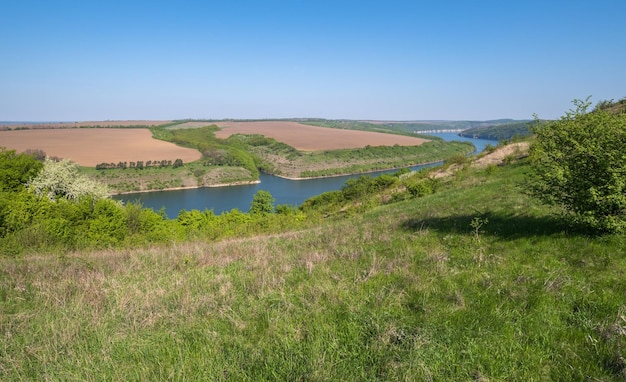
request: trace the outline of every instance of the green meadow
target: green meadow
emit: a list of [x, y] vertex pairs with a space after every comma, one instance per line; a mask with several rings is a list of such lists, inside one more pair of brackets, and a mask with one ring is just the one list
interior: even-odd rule
[[435, 183], [422, 174], [378, 181], [355, 181], [343, 190], [308, 202], [300, 211], [282, 211], [290, 219], [283, 221], [277, 213], [248, 219], [249, 225], [233, 225], [230, 234], [216, 235], [198, 225], [181, 240], [156, 240], [138, 246], [127, 240], [103, 249], [38, 250], [0, 258], [0, 380], [366, 380], [483, 381], [576, 380], [608, 381], [625, 379], [626, 313], [626, 238], [619, 234], [596, 234], [574, 223], [554, 207], [546, 207], [528, 195], [526, 185], [530, 169], [527, 158], [479, 170], [467, 167]]

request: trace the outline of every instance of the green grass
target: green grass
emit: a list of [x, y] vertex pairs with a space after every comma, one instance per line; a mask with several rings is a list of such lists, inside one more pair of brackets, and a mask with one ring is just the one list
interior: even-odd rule
[[625, 373], [624, 349], [626, 336], [626, 241], [624, 236], [593, 236], [528, 197], [523, 190], [527, 165], [517, 164], [482, 171], [468, 170], [445, 182], [436, 194], [370, 209], [362, 213], [328, 219], [317, 227], [271, 235], [214, 242], [201, 241], [142, 249], [67, 254], [62, 256], [30, 255], [18, 259], [0, 258], [0, 380], [479, 380], [527, 381], [532, 380], [623, 380]]

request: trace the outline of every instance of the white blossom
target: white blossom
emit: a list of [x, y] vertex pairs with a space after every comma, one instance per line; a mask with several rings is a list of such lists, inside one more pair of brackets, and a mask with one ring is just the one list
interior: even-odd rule
[[37, 176], [27, 183], [30, 190], [40, 197], [47, 197], [53, 201], [60, 197], [70, 200], [77, 200], [84, 196], [90, 195], [97, 199], [101, 199], [110, 197], [110, 191], [106, 185], [92, 180], [85, 176], [78, 173], [78, 169], [76, 165], [67, 160], [55, 161], [45, 158], [44, 167]]

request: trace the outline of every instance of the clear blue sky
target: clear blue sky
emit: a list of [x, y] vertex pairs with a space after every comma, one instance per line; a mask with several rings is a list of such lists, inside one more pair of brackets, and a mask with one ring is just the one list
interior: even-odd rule
[[273, 118], [306, 117], [393, 120], [439, 119], [456, 120], [481, 120], [501, 118], [530, 119], [535, 112], [542, 118], [557, 118], [572, 107], [571, 100], [592, 96], [592, 102], [626, 97], [626, 0], [568, 1], [468, 1], [356, 1], [328, 0], [116, 1], [62, 1], [0, 0], [0, 121], [57, 121], [206, 118]]

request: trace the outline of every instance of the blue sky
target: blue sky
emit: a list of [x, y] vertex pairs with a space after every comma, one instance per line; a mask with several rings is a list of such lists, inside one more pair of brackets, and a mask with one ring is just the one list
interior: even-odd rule
[[61, 1], [1, 0], [0, 9], [0, 121], [59, 121], [204, 118], [279, 118], [306, 117], [391, 120], [481, 120], [503, 118], [530, 119], [535, 112], [542, 118], [557, 118], [572, 107], [571, 100], [592, 96], [592, 102], [626, 97], [626, 1], [531, 1], [362, 1], [323, 0], [257, 1], [234, 0], [214, 1]]

